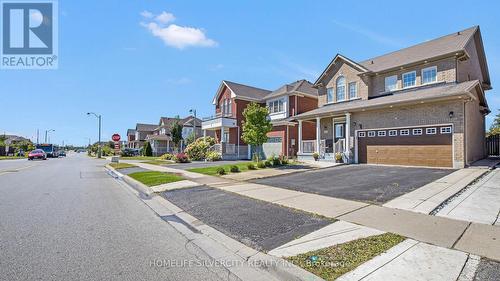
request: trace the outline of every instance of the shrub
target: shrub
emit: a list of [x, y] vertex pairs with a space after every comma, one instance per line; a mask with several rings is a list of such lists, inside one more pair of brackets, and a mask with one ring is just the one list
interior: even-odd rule
[[272, 160], [273, 167], [274, 166], [280, 166], [282, 164], [280, 159], [278, 157], [274, 157]]
[[149, 142], [146, 142], [143, 149], [143, 156], [152, 156], [152, 148]]
[[199, 138], [195, 141], [191, 143], [186, 147], [185, 152], [189, 157], [190, 159], [198, 161], [203, 160], [207, 158], [207, 153], [209, 153], [209, 148], [214, 145], [216, 141], [213, 137], [202, 137], [200, 138]]
[[266, 167], [272, 167], [272, 161], [268, 160], [267, 160], [264, 162], [265, 166]]
[[254, 163], [248, 163], [247, 166], [248, 169], [251, 170], [256, 170], [256, 165], [255, 167]]
[[264, 161], [261, 161], [257, 163], [257, 167], [263, 169], [261, 168], [266, 168], [266, 165]]
[[289, 163], [289, 162], [288, 158], [282, 155], [280, 157], [281, 164], [284, 165], [288, 165]]
[[190, 162], [188, 156], [184, 153], [179, 153], [175, 155], [175, 162], [178, 163], [188, 163]]
[[240, 170], [238, 166], [234, 165], [230, 167], [230, 171], [233, 173], [241, 172], [240, 171]]
[[218, 167], [216, 171], [217, 174], [220, 175], [225, 175], [226, 173], [225, 169], [221, 167]]
[[161, 161], [162, 160], [172, 160], [176, 157], [172, 154], [170, 153], [166, 153], [160, 156]]
[[206, 154], [206, 158], [204, 158], [208, 161], [218, 161], [222, 159], [222, 157], [220, 153], [216, 151], [210, 151]]
[[316, 162], [319, 158], [319, 153], [318, 152], [314, 152], [313, 155], [314, 160], [316, 160]]

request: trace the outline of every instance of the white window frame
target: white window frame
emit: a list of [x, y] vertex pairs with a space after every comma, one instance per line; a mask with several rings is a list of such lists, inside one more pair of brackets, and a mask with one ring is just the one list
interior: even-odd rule
[[[359, 83], [355, 82], [349, 82], [348, 85], [348, 98], [350, 99], [354, 99], [358, 98], [358, 89], [357, 84]], [[351, 89], [354, 89], [354, 96], [351, 96]]]
[[368, 131], [368, 137], [375, 137], [376, 135], [375, 131]]
[[[285, 111], [285, 103], [283, 99], [276, 99], [278, 100], [273, 100], [268, 102], [269, 113], [272, 114], [284, 113]], [[277, 110], [275, 110], [275, 105], [276, 107]]]
[[358, 137], [365, 137], [366, 135], [367, 134], [363, 131], [364, 132], [359, 132], [358, 135]]
[[377, 134], [378, 137], [385, 137], [387, 133], [385, 132], [387, 131], [378, 131]]
[[397, 136], [397, 130], [389, 130], [389, 136], [392, 137]]
[[[342, 76], [342, 75], [338, 77], [337, 78], [335, 81], [335, 101], [337, 102], [341, 102], [346, 100], [346, 89], [347, 85], [346, 84], [346, 80], [345, 76]], [[341, 99], [339, 99], [339, 88], [342, 87], [343, 94], [343, 98]], [[340, 82], [342, 78], [343, 84], [344, 85], [339, 85], [339, 80]]]
[[446, 126], [448, 127], [441, 127], [440, 130], [440, 134], [451, 134], [452, 132], [452, 127], [450, 126]]
[[[437, 70], [437, 66], [430, 66], [432, 67], [428, 67], [421, 70], [421, 81], [422, 85], [430, 84], [435, 83], [437, 82], [437, 78], [438, 74]], [[436, 75], [435, 76], [435, 80], [433, 81], [428, 82], [424, 82], [424, 72], [430, 70], [435, 70]]]
[[416, 129], [412, 129], [412, 135], [422, 135], [423, 133], [423, 132], [422, 128], [414, 128]]
[[429, 127], [431, 128], [426, 128], [426, 134], [429, 135], [435, 135], [437, 132], [437, 128], [435, 127]]
[[[417, 75], [416, 71], [412, 71], [404, 73], [402, 75], [402, 88], [404, 89], [408, 88], [415, 87], [417, 82], [416, 79], [417, 81]], [[405, 76], [407, 75], [411, 75], [409, 74], [414, 74], [415, 76], [414, 84], [409, 86], [405, 86]]]
[[408, 129], [401, 129], [400, 132], [400, 136], [409, 136], [410, 134], [410, 130]]
[[[385, 92], [389, 92], [397, 90], [398, 86], [397, 84], [398, 82], [398, 77], [397, 75], [393, 75], [391, 76], [385, 77], [385, 81], [384, 79], [385, 85]], [[393, 88], [389, 88], [388, 85], [388, 80], [391, 79], [395, 79], [394, 87]]]
[[[326, 97], [327, 103], [331, 103], [334, 102], [334, 88], [332, 87], [330, 87], [326, 89], [327, 93], [326, 91]], [[331, 91], [330, 93], [328, 92]]]

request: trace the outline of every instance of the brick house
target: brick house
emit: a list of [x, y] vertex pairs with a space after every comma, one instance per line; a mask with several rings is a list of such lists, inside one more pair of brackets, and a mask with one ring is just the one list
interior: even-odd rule
[[[290, 119], [296, 115], [318, 107], [317, 91], [309, 81], [302, 80], [285, 85], [274, 91], [267, 90], [223, 80], [213, 100], [215, 107], [215, 115], [203, 119], [202, 128], [205, 134], [210, 131], [215, 132], [217, 143], [215, 149], [221, 152], [223, 159], [249, 159], [251, 155], [251, 149], [241, 138], [242, 132], [243, 112], [249, 103], [254, 102], [269, 108], [271, 121], [273, 125], [272, 131], [268, 133], [269, 141], [263, 145], [265, 157], [272, 154], [279, 155], [295, 156], [298, 150], [297, 139], [298, 130], [297, 123]], [[315, 133], [315, 128], [313, 124], [304, 126], [303, 136], [307, 139], [314, 139]]]
[[[129, 140], [128, 147], [130, 148], [134, 148], [138, 149], [142, 148], [147, 139], [148, 135], [154, 134], [153, 133], [158, 126], [159, 125], [153, 124], [147, 124], [137, 123], [135, 129], [129, 129], [127, 132], [127, 137]], [[134, 136], [130, 135], [129, 137], [129, 132], [130, 134], [134, 133]]]
[[[314, 84], [318, 91], [318, 108], [296, 116], [299, 125], [299, 158], [311, 158], [313, 152], [318, 152], [322, 158], [333, 159], [335, 153], [340, 152], [346, 162], [363, 163], [448, 167], [461, 168], [484, 157], [485, 117], [490, 111], [485, 96], [485, 91], [490, 90], [491, 86], [487, 63], [479, 27], [477, 26], [384, 55], [359, 62], [354, 61], [341, 55], [336, 55]], [[306, 122], [315, 123], [316, 135], [313, 140], [308, 139], [300, 133]]]
[[128, 129], [127, 132], [127, 138], [126, 147], [129, 148], [134, 148], [133, 146], [134, 144], [136, 133], [135, 129]]

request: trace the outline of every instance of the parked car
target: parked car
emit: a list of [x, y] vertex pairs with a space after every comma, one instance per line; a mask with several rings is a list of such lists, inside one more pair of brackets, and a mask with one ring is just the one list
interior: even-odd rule
[[122, 150], [122, 156], [128, 157], [135, 156], [139, 156], [140, 154], [140, 153], [139, 149], [130, 148], [126, 148]]
[[47, 154], [41, 149], [36, 149], [32, 151], [28, 154], [28, 160], [40, 159], [45, 160], [47, 159]]
[[62, 151], [59, 151], [59, 157], [66, 157], [66, 152], [64, 150], [60, 150]]

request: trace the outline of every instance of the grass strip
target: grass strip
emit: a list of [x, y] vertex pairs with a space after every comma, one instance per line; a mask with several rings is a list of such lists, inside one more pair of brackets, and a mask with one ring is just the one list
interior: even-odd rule
[[166, 173], [155, 171], [145, 171], [141, 172], [137, 172], [127, 175], [138, 181], [148, 186], [154, 186], [169, 183], [180, 181], [185, 179], [183, 177], [177, 174], [170, 173]]
[[[194, 168], [188, 169], [188, 171], [193, 172], [199, 173], [207, 175], [215, 176], [217, 175], [217, 171], [219, 168], [223, 168], [226, 172], [226, 174], [232, 173], [230, 171], [230, 167], [234, 166], [238, 167], [240, 172], [248, 171], [248, 169], [247, 165], [253, 162], [245, 162], [243, 163], [232, 164], [213, 166], [208, 167]], [[253, 164], [256, 166], [256, 163]]]
[[287, 258], [287, 260], [300, 267], [326, 280], [334, 280], [344, 274], [354, 269], [363, 263], [385, 252], [405, 239], [404, 237], [390, 233], [383, 234], [355, 240], [341, 244]]
[[109, 165], [115, 169], [120, 169], [136, 167], [135, 165], [127, 163], [110, 163]]

